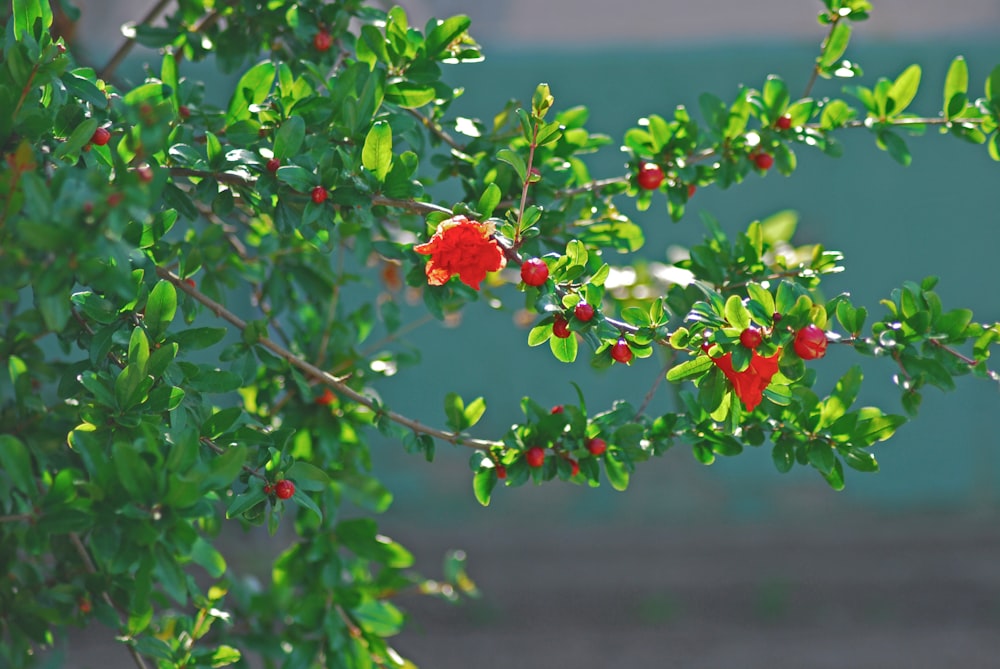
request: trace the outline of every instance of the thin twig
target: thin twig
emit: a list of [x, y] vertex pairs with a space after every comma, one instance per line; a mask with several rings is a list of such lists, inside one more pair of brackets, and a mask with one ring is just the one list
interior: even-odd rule
[[[86, 548], [79, 536], [76, 532], [70, 532], [68, 536], [70, 540], [81, 559], [87, 572], [93, 575], [98, 573], [97, 569]], [[125, 644], [134, 662], [139, 669], [147, 669], [147, 665], [142, 657], [132, 645]], [[127, 617], [114, 603], [107, 591], [101, 591], [101, 599], [110, 607], [123, 617], [122, 626], [127, 621]]]
[[31, 520], [36, 517], [32, 514], [25, 513], [23, 514], [16, 514], [4, 516], [0, 516], [0, 523], [17, 522]]
[[[499, 445], [499, 442], [471, 438], [460, 433], [448, 432], [427, 426], [405, 416], [383, 408], [374, 400], [346, 385], [344, 377], [338, 378], [296, 355], [267, 337], [259, 337], [257, 343], [309, 376], [327, 385], [335, 392], [350, 400], [368, 408], [380, 415], [415, 432], [428, 435], [455, 445], [481, 449]], [[177, 275], [167, 269], [156, 267], [157, 274], [206, 307], [216, 315], [242, 331], [246, 331], [247, 323], [220, 304], [185, 282]]]
[[676, 356], [672, 355], [670, 360], [655, 379], [653, 384], [645, 396], [643, 402], [637, 411], [636, 416], [644, 414], [660, 385], [665, 378], [666, 374], [673, 365]]
[[809, 80], [805, 88], [801, 97], [805, 98], [809, 96], [816, 82], [821, 70], [821, 60], [826, 51], [830, 38], [841, 17], [835, 13], [831, 21], [828, 33], [821, 44], [821, 49], [820, 54], [817, 58], [815, 63]]
[[[135, 36], [127, 38], [119, 47], [105, 66], [100, 71], [98, 75], [100, 79], [107, 80], [112, 77], [120, 64], [127, 56], [135, 44]], [[138, 25], [146, 25], [152, 22], [166, 7], [173, 0], [159, 0], [140, 21]]]

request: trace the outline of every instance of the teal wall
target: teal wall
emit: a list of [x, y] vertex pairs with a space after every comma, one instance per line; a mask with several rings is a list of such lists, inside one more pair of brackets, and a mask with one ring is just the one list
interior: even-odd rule
[[[394, 521], [478, 520], [489, 512], [492, 523], [506, 519], [522, 523], [544, 507], [544, 522], [584, 523], [716, 518], [766, 520], [847, 510], [893, 512], [991, 512], [1000, 507], [1000, 394], [995, 384], [967, 377], [949, 395], [928, 389], [920, 417], [875, 451], [883, 469], [876, 475], [848, 472], [847, 490], [835, 494], [809, 469], [782, 476], [774, 470], [766, 447], [706, 468], [696, 464], [683, 446], [639, 468], [627, 495], [555, 482], [537, 489], [499, 490], [489, 511], [480, 510], [472, 498], [467, 450], [441, 446], [433, 466], [389, 443], [375, 445], [375, 464], [397, 496]], [[879, 314], [878, 300], [903, 281], [935, 274], [942, 278], [938, 291], [947, 307], [970, 306], [980, 321], [1000, 321], [998, 258], [1000, 249], [1000, 165], [991, 161], [983, 148], [931, 133], [910, 140], [914, 163], [904, 169], [876, 148], [869, 134], [856, 130], [842, 135], [846, 155], [838, 161], [804, 149], [798, 151], [800, 169], [789, 179], [773, 173], [726, 191], [713, 187], [700, 189], [685, 220], [672, 225], [661, 202], [636, 217], [648, 236], [644, 256], [662, 260], [668, 244], [690, 245], [703, 235], [697, 211], [709, 211], [734, 233], [752, 220], [788, 207], [801, 213], [798, 242], [818, 242], [845, 253], [846, 272], [823, 283], [829, 295], [849, 290], [857, 301]], [[741, 83], [758, 87], [768, 72], [782, 74], [793, 91], [803, 90], [814, 54], [813, 46], [753, 46], [645, 51], [529, 53], [488, 53], [485, 63], [456, 67], [445, 76], [467, 91], [451, 111], [489, 119], [509, 97], [528, 98], [538, 82], [549, 82], [559, 108], [583, 104], [591, 107], [590, 129], [608, 134], [617, 141], [594, 158], [592, 172], [596, 177], [620, 174], [624, 163], [616, 143], [637, 118], [653, 112], [668, 117], [678, 103], [697, 110], [697, 96], [705, 90], [732, 99]], [[654, 360], [595, 374], [583, 360], [570, 367], [554, 361], [546, 347], [528, 349], [525, 331], [511, 325], [511, 312], [520, 301], [510, 292], [505, 311], [493, 311], [484, 302], [468, 306], [461, 328], [423, 327], [411, 339], [423, 354], [422, 376], [403, 372], [378, 388], [391, 407], [435, 423], [443, 423], [442, 398], [451, 389], [467, 397], [485, 394], [489, 410], [476, 432], [485, 437], [498, 436], [519, 417], [518, 400], [526, 393], [547, 404], [575, 401], [570, 380], [581, 384], [592, 412], [623, 396], [639, 402], [659, 372]], [[939, 104], [946, 67], [959, 52], [970, 62], [971, 95], [980, 95], [986, 74], [1000, 59], [998, 43], [948, 44], [895, 43], [857, 49], [848, 54], [865, 68], [867, 86], [879, 75], [894, 76], [914, 61], [924, 69], [923, 90], [912, 107], [932, 114]], [[901, 412], [889, 363], [866, 364], [866, 386], [862, 399]], [[826, 391], [855, 356], [838, 350], [816, 365]], [[815, 95], [837, 95], [839, 83], [819, 81]], [[661, 390], [653, 410], [670, 410], [671, 395]]]

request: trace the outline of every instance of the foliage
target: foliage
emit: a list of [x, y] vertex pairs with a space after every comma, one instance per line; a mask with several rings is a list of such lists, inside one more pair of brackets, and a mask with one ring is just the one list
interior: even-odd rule
[[[392, 495], [371, 471], [367, 440], [373, 429], [432, 460], [436, 441], [471, 448], [474, 496], [487, 505], [497, 485], [560, 480], [625, 489], [637, 464], [686, 443], [702, 463], [768, 444], [778, 471], [811, 466], [834, 488], [844, 487], [845, 467], [868, 473], [879, 468], [871, 448], [916, 414], [927, 386], [949, 390], [961, 374], [999, 380], [986, 361], [1000, 337], [1000, 324], [978, 323], [969, 310], [942, 305], [932, 277], [891, 290], [877, 317], [843, 294], [825, 300], [819, 289], [825, 274], [841, 271], [839, 252], [791, 243], [795, 226], [779, 216], [730, 233], [706, 216], [707, 237], [684, 260], [611, 290], [607, 281], [643, 247], [643, 230], [622, 213], [619, 202], [631, 197], [641, 210], [662, 202], [676, 221], [699, 188], [733, 186], [773, 168], [786, 176], [796, 169], [796, 151], [813, 148], [838, 157], [840, 132], [865, 131], [899, 164], [912, 160], [905, 137], [934, 129], [982, 146], [999, 161], [1000, 66], [975, 98], [961, 57], [948, 70], [940, 113], [924, 117], [909, 110], [922, 78], [917, 64], [892, 78], [845, 86], [846, 99], [811, 96], [818, 79], [861, 80], [861, 66], [844, 58], [853, 26], [872, 9], [866, 0], [827, 0], [819, 20], [829, 28], [805, 94], [796, 99], [778, 75], [737, 91], [730, 102], [705, 92], [696, 115], [684, 108], [645, 117], [623, 137], [627, 173], [595, 181], [585, 158], [613, 141], [588, 131], [586, 108], [558, 109], [548, 85], [540, 84], [524, 108], [513, 102], [487, 121], [460, 116], [460, 91], [445, 83], [443, 66], [482, 59], [463, 15], [412, 27], [403, 8], [383, 12], [359, 1], [184, 2], [160, 24], [151, 17], [134, 28], [134, 42], [163, 50], [161, 59], [135, 88], [116, 84], [117, 57], [101, 72], [82, 65], [49, 31], [52, 9], [42, 0], [15, 0], [4, 24], [0, 95], [0, 352], [6, 368], [0, 402], [0, 665], [23, 668], [72, 626], [95, 618], [128, 647], [138, 667], [246, 665], [250, 653], [269, 666], [408, 666], [387, 643], [404, 622], [394, 596], [415, 591], [452, 600], [477, 594], [460, 553], [448, 555], [437, 581], [413, 573], [411, 553], [379, 532], [373, 519], [342, 514], [348, 502], [375, 514], [387, 509]], [[659, 357], [683, 399], [675, 411], [657, 415], [623, 401], [595, 413], [580, 401], [554, 412], [525, 396], [522, 421], [493, 441], [468, 435], [487, 409], [483, 401], [444, 391], [444, 429], [395, 413], [378, 398], [379, 379], [419, 362], [401, 343], [407, 331], [400, 289], [404, 282], [439, 320], [482, 300], [522, 302], [538, 316], [526, 339], [569, 364], [585, 353], [596, 368]], [[856, 404], [863, 373], [854, 365], [822, 396], [814, 390], [818, 377], [795, 336], [813, 323], [835, 347], [888, 360], [901, 394], [903, 415]], [[228, 567], [216, 543], [224, 529], [265, 525], [273, 534], [284, 522], [297, 538], [273, 563], [268, 588]], [[487, 249], [491, 267], [477, 267], [450, 245], [444, 261], [472, 263], [469, 276], [428, 279], [427, 258], [414, 248], [455, 227], [458, 219]], [[206, 84], [183, 77], [184, 63], [209, 58], [224, 72], [239, 73], [227, 105], [207, 103]], [[549, 276], [519, 282], [518, 266], [541, 257]], [[665, 178], [640, 184], [635, 175], [643, 165], [658, 166]]]

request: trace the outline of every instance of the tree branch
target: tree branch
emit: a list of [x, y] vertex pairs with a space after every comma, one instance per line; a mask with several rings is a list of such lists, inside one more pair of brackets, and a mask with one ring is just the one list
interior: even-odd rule
[[[126, 39], [119, 47], [105, 66], [99, 71], [98, 76], [100, 79], [107, 80], [112, 77], [119, 66], [124, 60], [135, 45], [135, 36]], [[160, 14], [172, 0], [159, 0], [140, 21], [138, 25], [146, 25], [154, 21], [159, 14]]]
[[[488, 449], [501, 443], [468, 437], [460, 433], [450, 432], [427, 426], [405, 416], [381, 407], [372, 399], [348, 386], [345, 382], [345, 377], [336, 377], [301, 358], [267, 337], [260, 337], [257, 343], [309, 376], [330, 387], [333, 391], [349, 400], [368, 408], [377, 414], [418, 433], [425, 434], [455, 445], [479, 449]], [[247, 328], [247, 323], [218, 303], [185, 282], [179, 276], [164, 268], [157, 267], [156, 271], [158, 275], [205, 306], [217, 316], [242, 331]]]
[[[93, 575], [98, 573], [97, 569], [86, 548], [79, 536], [76, 532], [70, 532], [68, 536], [70, 540], [81, 559], [87, 572]], [[125, 644], [134, 662], [139, 669], [148, 669], [144, 659], [132, 645]], [[106, 591], [101, 591], [101, 599], [110, 607], [114, 610], [127, 622], [127, 615], [120, 610], [115, 604]], [[125, 622], [120, 623], [124, 626]]]

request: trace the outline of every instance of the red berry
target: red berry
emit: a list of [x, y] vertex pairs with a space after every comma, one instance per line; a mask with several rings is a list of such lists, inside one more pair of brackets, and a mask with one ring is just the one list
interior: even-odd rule
[[263, 492], [267, 495], [271, 495], [274, 490], [273, 485], [272, 487], [269, 483], [264, 485]]
[[768, 153], [758, 153], [753, 156], [753, 159], [757, 167], [762, 170], [767, 170], [771, 168], [774, 162], [774, 158]]
[[759, 329], [752, 327], [748, 327], [741, 332], [740, 337], [740, 341], [742, 345], [749, 349], [755, 349], [759, 346], [763, 339], [762, 335]]
[[576, 477], [580, 472], [580, 467], [578, 462], [574, 459], [570, 459], [569, 462], [571, 466], [571, 477]]
[[576, 306], [574, 310], [574, 315], [580, 322], [589, 322], [595, 314], [595, 310], [594, 307], [585, 301], [581, 301]]
[[89, 614], [92, 610], [92, 606], [88, 598], [81, 598], [78, 602], [78, 608], [80, 613], [84, 615]]
[[334, 401], [335, 397], [331, 390], [328, 388], [324, 388], [324, 392], [318, 397], [314, 401], [316, 404], [325, 406], [329, 405]]
[[267, 171], [271, 173], [275, 173], [281, 165], [281, 161], [277, 158], [273, 158], [268, 160], [265, 166]]
[[814, 324], [810, 324], [797, 331], [794, 342], [794, 349], [797, 355], [804, 360], [818, 359], [824, 356], [827, 348], [828, 342], [826, 334], [823, 330]]
[[100, 127], [94, 131], [90, 141], [99, 146], [104, 146], [110, 141], [111, 133], [106, 128]]
[[532, 258], [525, 261], [522, 265], [520, 271], [521, 279], [526, 285], [536, 287], [543, 285], [547, 280], [549, 275], [549, 271], [545, 262], [539, 258]]
[[148, 165], [144, 165], [137, 168], [136, 172], [139, 180], [145, 183], [149, 183], [153, 180], [154, 176], [152, 169]]
[[587, 441], [586, 446], [587, 450], [594, 456], [600, 456], [606, 451], [607, 447], [606, 441], [598, 437], [593, 437]]
[[275, 484], [274, 488], [276, 496], [280, 499], [289, 499], [295, 494], [295, 486], [292, 481], [285, 479], [280, 481]]
[[620, 363], [627, 364], [632, 360], [633, 356], [632, 350], [624, 339], [620, 339], [611, 347], [611, 357], [616, 361]]
[[188, 119], [191, 115], [190, 109], [184, 105], [179, 105], [178, 110], [179, 116], [183, 119]]
[[781, 321], [783, 317], [780, 313], [776, 312], [772, 314], [772, 320], [775, 324]]
[[543, 465], [545, 457], [545, 452], [541, 447], [535, 446], [528, 449], [525, 453], [525, 459], [528, 465], [533, 468], [537, 468]]
[[657, 165], [653, 163], [644, 163], [640, 168], [637, 177], [638, 184], [642, 189], [649, 190], [656, 190], [662, 183], [664, 179], [664, 174], [661, 168]]
[[120, 204], [124, 197], [122, 193], [115, 192], [107, 196], [107, 202], [108, 206], [113, 208]]
[[322, 52], [328, 51], [331, 47], [333, 43], [333, 39], [331, 34], [325, 30], [321, 30], [315, 34], [313, 38], [313, 44], [316, 50]]
[[192, 288], [196, 288], [196, 281], [190, 278], [188, 278], [184, 280], [184, 283], [191, 287]]
[[550, 413], [553, 414], [560, 414], [564, 413], [564, 407], [561, 405], [557, 405], [553, 407], [552, 408]]
[[317, 186], [312, 189], [310, 196], [313, 202], [317, 204], [322, 204], [327, 199], [328, 195], [326, 189], [321, 186]]
[[790, 116], [785, 115], [780, 117], [779, 117], [775, 123], [776, 128], [780, 130], [786, 130], [791, 127], [792, 123]]
[[498, 464], [495, 468], [496, 474], [498, 479], [505, 479], [507, 476], [507, 471], [505, 466]]
[[568, 321], [561, 316], [556, 318], [553, 324], [553, 334], [558, 338], [564, 339], [570, 337], [571, 334]]
[[695, 193], [697, 189], [696, 185], [694, 184], [689, 184], [688, 187], [687, 194], [689, 200]]

